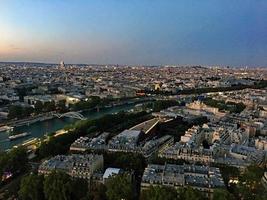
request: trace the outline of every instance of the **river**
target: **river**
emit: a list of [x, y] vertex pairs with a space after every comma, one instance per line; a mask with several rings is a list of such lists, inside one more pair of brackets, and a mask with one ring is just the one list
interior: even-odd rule
[[[0, 132], [0, 150], [6, 150], [11, 148], [16, 145], [23, 143], [23, 142], [33, 138], [40, 138], [46, 134], [51, 133], [63, 128], [67, 125], [76, 121], [78, 121], [77, 119], [67, 118], [54, 118], [49, 120], [36, 122], [32, 124], [23, 126], [15, 127], [13, 132], [18, 133], [27, 132], [31, 133], [29, 136], [21, 138], [11, 141], [8, 138], [8, 133], [6, 132]], [[99, 111], [100, 112], [92, 111], [86, 111], [82, 113], [84, 117], [88, 118], [89, 119], [93, 119], [98, 118], [107, 114], [115, 113], [121, 111], [126, 111], [132, 109], [137, 104], [126, 104], [128, 105], [123, 105], [110, 108], [106, 108]]]

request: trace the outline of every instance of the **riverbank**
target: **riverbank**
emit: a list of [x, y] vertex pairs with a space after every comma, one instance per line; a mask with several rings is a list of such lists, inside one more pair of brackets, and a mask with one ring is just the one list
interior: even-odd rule
[[[32, 140], [36, 138], [41, 138], [47, 134], [52, 133], [64, 128], [67, 125], [75, 122], [79, 120], [75, 119], [69, 118], [56, 118], [52, 118], [47, 120], [39, 121], [35, 121], [37, 120], [36, 118], [34, 123], [26, 124], [22, 126], [18, 126], [14, 128], [14, 132], [16, 133], [27, 132], [31, 133], [31, 135], [24, 138], [21, 138], [13, 141], [9, 141], [8, 138], [8, 133], [6, 132], [0, 134], [0, 149], [5, 150], [12, 148], [14, 146], [19, 145], [29, 140]], [[140, 101], [137, 102], [108, 108], [105, 108], [99, 109], [99, 112], [96, 112], [96, 110], [84, 111], [82, 112], [83, 116], [89, 119], [95, 119], [108, 114], [117, 113], [117, 112], [130, 110], [134, 108], [136, 104], [140, 103]]]

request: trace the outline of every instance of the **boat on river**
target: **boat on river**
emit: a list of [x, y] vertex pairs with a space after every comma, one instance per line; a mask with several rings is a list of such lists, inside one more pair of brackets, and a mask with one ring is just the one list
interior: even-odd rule
[[7, 131], [8, 132], [13, 131], [13, 127], [9, 126], [1, 126], [0, 128], [0, 132], [6, 132]]
[[21, 133], [12, 135], [11, 135], [7, 138], [10, 140], [15, 140], [20, 138], [25, 137], [30, 135], [30, 133], [26, 132]]

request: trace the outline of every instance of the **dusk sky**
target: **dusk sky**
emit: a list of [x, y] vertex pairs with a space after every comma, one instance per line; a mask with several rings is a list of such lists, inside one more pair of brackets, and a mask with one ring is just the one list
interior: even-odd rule
[[267, 0], [129, 0], [0, 0], [0, 61], [28, 61], [58, 63], [63, 60], [67, 63], [127, 64], [190, 64], [213, 65], [225, 65], [238, 66], [242, 65], [255, 66], [267, 66]]

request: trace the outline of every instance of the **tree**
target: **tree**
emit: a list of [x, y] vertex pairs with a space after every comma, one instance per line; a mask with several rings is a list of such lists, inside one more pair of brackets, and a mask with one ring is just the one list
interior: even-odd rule
[[43, 106], [44, 110], [44, 111], [48, 112], [53, 111], [56, 109], [55, 102], [53, 101], [49, 102], [45, 102]]
[[267, 191], [263, 186], [261, 182], [261, 179], [264, 173], [264, 169], [260, 168], [262, 167], [254, 166], [251, 166], [247, 167], [244, 173], [240, 178], [239, 183], [237, 186], [237, 191], [234, 192], [236, 193], [244, 199], [267, 199]]
[[79, 200], [85, 197], [87, 193], [87, 187], [88, 189], [87, 183], [85, 180], [77, 179], [71, 179], [71, 177], [65, 173], [60, 171], [53, 171], [52, 173], [45, 177], [44, 182], [44, 191], [45, 199], [50, 200]]
[[23, 147], [17, 147], [19, 148], [14, 148], [9, 152], [6, 155], [5, 162], [3, 168], [5, 172], [10, 172], [13, 174], [17, 174], [22, 172], [26, 170], [28, 166], [28, 161], [26, 149]]
[[205, 199], [202, 193], [199, 191], [190, 187], [186, 187], [188, 188], [180, 188], [182, 189], [178, 190], [178, 193], [179, 199], [188, 200], [201, 200]]
[[[1, 150], [0, 155], [0, 177], [2, 177], [4, 173], [6, 162], [7, 164], [7, 153], [6, 152], [2, 152]], [[2, 179], [0, 179], [0, 184], [2, 181]]]
[[43, 109], [43, 103], [41, 101], [37, 101], [34, 106], [35, 108], [36, 113], [41, 113]]
[[114, 176], [107, 181], [107, 189], [106, 193], [108, 200], [117, 200], [121, 199], [132, 200], [134, 195], [131, 180], [130, 182], [129, 177], [126, 176], [128, 175], [117, 175], [115, 176]]
[[106, 194], [106, 188], [104, 184], [96, 184], [98, 185], [93, 185], [90, 191], [87, 196], [88, 196], [87, 200], [89, 199], [90, 200], [105, 200], [107, 199]]
[[18, 118], [16, 117], [21, 117], [21, 116], [23, 112], [23, 110], [21, 106], [20, 106], [13, 105], [9, 107], [8, 116], [9, 119]]
[[136, 172], [141, 174], [145, 167], [145, 161], [144, 157], [140, 154], [132, 153], [117, 152], [113, 153], [105, 153], [104, 155], [105, 165], [107, 166], [111, 166], [121, 168], [128, 170], [135, 170]]
[[215, 189], [213, 195], [213, 199], [218, 200], [234, 200], [234, 196], [226, 190], [224, 189]]
[[169, 187], [165, 187], [155, 186], [156, 187], [151, 186], [146, 190], [142, 191], [141, 194], [140, 200], [177, 200], [177, 191], [173, 188]]
[[86, 180], [84, 179], [74, 178], [76, 179], [73, 179], [71, 184], [72, 186], [72, 200], [79, 200], [86, 196], [88, 192], [88, 184]]
[[57, 105], [57, 110], [58, 108], [59, 112], [66, 112], [67, 111], [66, 104], [66, 100], [60, 100]]
[[18, 193], [21, 200], [42, 200], [44, 199], [43, 186], [44, 177], [43, 176], [39, 176], [35, 174], [31, 174], [23, 178], [20, 185], [20, 189]]
[[71, 186], [71, 180], [69, 176], [65, 173], [58, 171], [53, 171], [52, 173], [45, 177], [44, 184], [44, 194], [46, 199], [49, 200], [71, 200], [72, 187]]

